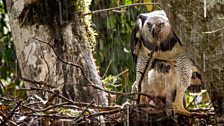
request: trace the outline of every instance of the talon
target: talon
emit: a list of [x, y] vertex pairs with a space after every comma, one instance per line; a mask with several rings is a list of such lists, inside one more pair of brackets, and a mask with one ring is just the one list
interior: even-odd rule
[[143, 104], [148, 102], [145, 100], [147, 100], [145, 96], [141, 96], [140, 99], [140, 104]]
[[172, 104], [174, 110], [174, 114], [175, 113], [186, 116], [191, 116], [191, 113], [184, 108], [182, 107], [184, 106], [181, 106], [175, 103]]

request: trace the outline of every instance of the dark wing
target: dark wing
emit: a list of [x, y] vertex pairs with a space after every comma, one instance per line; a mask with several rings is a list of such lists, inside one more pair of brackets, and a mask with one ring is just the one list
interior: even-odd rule
[[148, 13], [144, 14], [140, 14], [137, 18], [137, 20], [134, 27], [133, 26], [131, 37], [131, 44], [130, 44], [132, 56], [135, 62], [136, 63], [137, 63], [137, 59], [139, 51], [139, 49], [141, 45], [141, 30], [146, 19], [147, 19], [148, 15]]
[[140, 46], [141, 32], [140, 33], [142, 26], [142, 20], [138, 18], [133, 29], [132, 28], [131, 41], [131, 46], [130, 44], [131, 49], [131, 53], [133, 58], [135, 62], [136, 63], [137, 63], [137, 59], [139, 51]]
[[156, 46], [155, 49], [157, 51], [159, 49], [164, 52], [167, 51], [172, 50], [175, 46], [176, 44], [180, 44], [180, 46], [183, 46], [181, 42], [177, 36], [175, 32], [171, 31], [172, 33], [171, 34], [173, 35], [166, 40], [162, 41], [159, 47]]

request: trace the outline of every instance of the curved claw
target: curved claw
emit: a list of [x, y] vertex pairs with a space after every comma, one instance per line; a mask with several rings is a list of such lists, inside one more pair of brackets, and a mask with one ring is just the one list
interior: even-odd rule
[[191, 116], [191, 113], [184, 108], [184, 107], [179, 105], [175, 103], [172, 104], [174, 111], [174, 113], [180, 114], [186, 116]]

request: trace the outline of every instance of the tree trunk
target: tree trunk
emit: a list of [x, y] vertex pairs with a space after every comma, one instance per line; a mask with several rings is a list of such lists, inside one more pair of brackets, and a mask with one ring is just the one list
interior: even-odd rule
[[203, 78], [205, 81], [206, 87], [208, 91], [217, 115], [217, 121], [224, 122], [224, 69], [223, 65], [224, 57], [223, 59], [224, 47], [224, 32], [223, 34], [224, 28], [224, 2], [221, 0], [212, 1], [208, 0], [199, 0], [201, 1], [193, 0], [171, 0], [167, 1], [163, 0], [160, 0], [162, 7], [166, 12], [170, 20], [175, 31], [182, 41], [187, 49], [190, 53], [191, 57], [196, 63], [203, 73]]
[[[91, 22], [87, 16], [84, 17], [81, 15], [87, 11], [87, 5], [85, 0], [19, 0], [15, 1], [11, 0], [7, 0], [7, 6], [10, 19], [10, 23], [17, 55], [22, 77], [29, 80], [41, 82], [46, 85], [43, 86], [26, 82], [26, 87], [40, 87], [45, 89], [57, 89], [62, 92], [64, 96], [78, 102], [90, 102], [94, 99], [96, 104], [107, 105], [107, 101], [105, 93], [90, 86], [89, 81], [84, 76], [80, 68], [76, 66], [73, 66], [61, 61], [64, 61], [79, 65], [83, 69], [85, 76], [97, 86], [102, 88], [102, 84], [95, 65], [91, 50], [95, 43], [95, 38], [94, 33], [90, 27]], [[45, 96], [42, 92], [38, 94]]]

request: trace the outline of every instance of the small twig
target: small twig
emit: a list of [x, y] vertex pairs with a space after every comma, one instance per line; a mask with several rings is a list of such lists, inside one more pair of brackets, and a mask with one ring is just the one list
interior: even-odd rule
[[2, 81], [0, 81], [0, 86], [4, 89], [2, 90], [6, 91], [6, 89], [4, 85], [3, 86]]
[[93, 117], [101, 116], [102, 115], [113, 114], [121, 111], [126, 110], [125, 106], [124, 108], [120, 108], [113, 110], [100, 112], [89, 115], [88, 118]]
[[224, 20], [224, 17], [218, 17], [219, 20]]
[[42, 109], [38, 109], [32, 108], [26, 105], [21, 105], [21, 107], [28, 109], [32, 111], [32, 113], [35, 112], [45, 112], [52, 109], [60, 107], [64, 107], [64, 105], [70, 104], [67, 102], [63, 103], [62, 103], [50, 106], [47, 107]]
[[7, 101], [13, 101], [15, 100], [11, 99], [0, 96], [0, 99]]
[[117, 77], [122, 76], [120, 75], [124, 74], [130, 70], [128, 69], [127, 69], [123, 71], [117, 75], [115, 76]]
[[1, 69], [3, 67], [5, 63], [3, 61], [0, 66]]
[[103, 75], [102, 79], [104, 79], [105, 78], [110, 66], [112, 62], [112, 61], [111, 59]]
[[81, 115], [82, 117], [87, 110], [88, 112], [88, 108], [94, 103], [94, 100], [92, 100], [85, 108], [79, 115], [79, 116], [75, 118], [74, 123], [72, 125], [76, 124], [77, 122], [81, 120], [80, 117], [81, 119]]
[[206, 34], [210, 34], [218, 32], [224, 30], [224, 27], [211, 31], [203, 32], [202, 33]]
[[20, 80], [28, 82], [32, 84], [44, 85], [44, 86], [52, 88], [56, 88], [54, 86], [50, 85], [43, 81], [30, 80], [26, 78], [22, 77], [18, 77]]
[[29, 116], [41, 118], [46, 117], [52, 118], [53, 120], [53, 118], [56, 119], [73, 119], [77, 117], [75, 116], [68, 116], [60, 115], [50, 114], [46, 115], [48, 114], [42, 115], [44, 114], [31, 113], [27, 113], [29, 114], [25, 114], [23, 115]]
[[125, 13], [127, 11], [125, 10], [112, 10], [112, 12], [119, 13]]
[[[127, 106], [124, 107], [122, 107], [115, 109], [107, 111], [100, 112], [89, 115], [88, 118], [100, 116], [102, 115], [103, 116], [110, 114], [108, 115], [113, 114], [123, 111], [125, 111], [127, 108]], [[137, 105], [129, 105], [128, 107], [131, 109], [138, 107], [141, 108], [149, 108], [147, 107], [155, 108], [159, 110], [162, 108], [155, 106], [147, 104], [139, 104]]]
[[132, 4], [124, 5], [120, 6], [111, 8], [103, 9], [92, 11], [88, 13], [83, 14], [84, 16], [97, 13], [106, 11], [110, 11], [119, 9], [129, 7], [135, 6], [148, 5], [158, 5], [158, 3], [136, 3]]
[[34, 102], [26, 104], [26, 106], [31, 106], [41, 104], [43, 104], [43, 102], [39, 101], [38, 102]]
[[20, 101], [16, 103], [16, 105], [10, 113], [9, 117], [7, 118], [11, 119], [13, 116], [16, 110], [20, 105], [21, 107], [21, 105], [23, 101]]
[[194, 102], [197, 98], [197, 96], [194, 97], [194, 98], [186, 108], [188, 109]]
[[23, 27], [27, 21], [29, 17], [28, 17], [31, 10], [31, 8], [28, 8], [25, 13], [23, 19], [22, 19], [20, 27]]
[[[86, 106], [90, 103], [76, 102], [75, 102], [59, 94], [58, 93], [58, 97], [64, 100], [73, 105], [79, 106], [84, 107], [82, 106]], [[93, 104], [88, 107], [92, 108], [95, 108], [105, 110], [112, 109], [116, 109], [120, 107], [116, 106], [108, 106], [94, 105]], [[46, 89], [34, 87], [29, 87], [31, 88], [22, 88], [17, 90], [27, 90], [25, 91], [40, 90], [45, 91], [49, 93], [53, 93], [55, 92]], [[6, 100], [10, 100], [12, 99], [8, 99]]]
[[59, 90], [54, 90], [54, 91], [53, 95], [48, 98], [48, 100], [44, 106], [44, 108], [48, 107], [51, 103], [52, 105], [52, 103], [54, 100], [58, 95], [60, 93]]
[[7, 125], [6, 124], [7, 121], [8, 123], [8, 125], [17, 126], [17, 124], [11, 120], [10, 120], [8, 116], [7, 118], [7, 115], [4, 115], [6, 114], [1, 111], [0, 112], [0, 116], [3, 118], [3, 122], [0, 123], [1, 126]]
[[22, 105], [20, 104], [24, 101], [16, 101], [13, 99], [6, 98], [2, 97], [0, 97], [0, 99], [3, 99], [7, 101], [11, 101], [17, 104], [16, 105], [12, 110], [13, 111], [9, 112], [9, 115], [5, 115], [3, 112], [2, 114], [0, 109], [0, 116], [1, 114], [4, 120], [0, 125], [5, 125], [6, 122], [10, 123], [9, 124], [10, 126], [10, 124], [14, 126], [17, 126], [17, 124], [11, 120], [11, 119], [15, 113], [15, 112], [17, 109], [18, 108]]
[[108, 118], [112, 120], [108, 121], [105, 121], [105, 123], [108, 122], [114, 122], [118, 123], [120, 121], [116, 120], [116, 116], [115, 118], [110, 117], [110, 115], [104, 115], [104, 118]]

